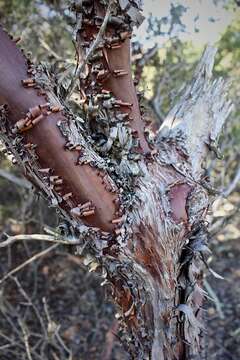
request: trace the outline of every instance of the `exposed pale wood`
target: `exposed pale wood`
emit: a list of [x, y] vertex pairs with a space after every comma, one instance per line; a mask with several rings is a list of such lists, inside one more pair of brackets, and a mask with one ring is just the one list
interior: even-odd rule
[[192, 81], [185, 89], [180, 99], [167, 116], [160, 129], [158, 135], [159, 143], [164, 138], [172, 139], [180, 143], [186, 154], [189, 158], [189, 162], [191, 166], [192, 176], [198, 180], [201, 173], [201, 166], [209, 150], [217, 146], [218, 137], [225, 121], [232, 109], [232, 103], [226, 99], [228, 85], [222, 78], [218, 79], [212, 80], [212, 72], [214, 61], [214, 57], [217, 50], [212, 47], [208, 47], [205, 51], [201, 60], [197, 68]]

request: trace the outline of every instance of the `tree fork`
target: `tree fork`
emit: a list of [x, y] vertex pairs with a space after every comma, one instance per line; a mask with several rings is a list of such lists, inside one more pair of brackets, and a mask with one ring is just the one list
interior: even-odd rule
[[[217, 140], [223, 124], [231, 109], [231, 105], [225, 98], [226, 88], [222, 80], [211, 81], [215, 49], [207, 48], [191, 82], [163, 123], [153, 144], [148, 143], [144, 135], [144, 127], [131, 77], [129, 50], [129, 39], [133, 24], [139, 23], [141, 18], [138, 1], [113, 1], [108, 4], [104, 1], [83, 1], [80, 5], [76, 2], [72, 8], [76, 13], [76, 39], [80, 56], [83, 62], [78, 68], [79, 88], [84, 114], [84, 125], [79, 126], [61, 99], [57, 99], [50, 85], [46, 89], [40, 86], [43, 75], [33, 67], [29, 69], [24, 58], [13, 42], [1, 31], [0, 38], [3, 51], [0, 56], [0, 101], [2, 105], [1, 116], [1, 138], [32, 178], [55, 203], [61, 197], [77, 199], [71, 208], [60, 207], [62, 214], [74, 230], [74, 234], [83, 240], [85, 261], [91, 271], [101, 269], [105, 284], [111, 288], [113, 298], [119, 307], [118, 317], [122, 327], [120, 334], [123, 343], [133, 359], [178, 360], [203, 359], [204, 342], [203, 344], [202, 303], [205, 293], [201, 288], [204, 260], [208, 236], [205, 219], [211, 200], [211, 185], [203, 175], [202, 164], [209, 150]], [[81, 148], [89, 156], [76, 157]], [[25, 148], [30, 149], [37, 143], [38, 147], [25, 154]], [[68, 184], [65, 193], [61, 194], [61, 186]], [[47, 92], [47, 100], [36, 91]], [[75, 89], [76, 81], [71, 84], [69, 94]], [[34, 75], [35, 83], [32, 76], [25, 77], [27, 71]], [[93, 226], [102, 229], [100, 236]], [[51, 168], [59, 170], [51, 174]], [[71, 150], [65, 151], [64, 144]], [[83, 164], [76, 167], [76, 162]], [[74, 177], [76, 170], [79, 176]]]

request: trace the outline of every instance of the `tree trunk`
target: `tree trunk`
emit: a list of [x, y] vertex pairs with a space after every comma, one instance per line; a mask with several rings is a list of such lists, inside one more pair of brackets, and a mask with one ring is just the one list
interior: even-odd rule
[[[83, 59], [77, 70], [79, 103], [82, 107], [82, 115], [70, 113], [67, 97], [63, 96], [55, 79], [42, 67], [36, 67], [25, 57], [6, 33], [0, 29], [0, 70], [1, 138], [26, 175], [57, 210], [68, 226], [64, 236], [71, 242], [72, 236], [79, 239], [78, 251], [85, 257], [85, 262], [91, 270], [101, 270], [106, 285], [111, 288], [113, 299], [119, 305], [120, 337], [132, 359], [177, 360], [204, 359], [203, 292], [201, 285], [203, 275], [204, 253], [207, 249], [208, 234], [205, 219], [210, 204], [211, 186], [202, 169], [203, 162], [216, 140], [232, 106], [225, 98], [226, 88], [222, 80], [210, 81], [215, 51], [211, 48], [206, 49], [192, 82], [185, 90], [179, 101], [168, 115], [154, 139], [149, 141], [131, 76], [130, 48], [132, 25], [141, 22], [138, 1], [110, 1], [107, 6], [103, 1], [84, 1], [73, 6], [77, 21], [76, 30], [76, 41], [79, 57]], [[74, 79], [68, 89], [68, 96], [72, 95], [77, 85]]]

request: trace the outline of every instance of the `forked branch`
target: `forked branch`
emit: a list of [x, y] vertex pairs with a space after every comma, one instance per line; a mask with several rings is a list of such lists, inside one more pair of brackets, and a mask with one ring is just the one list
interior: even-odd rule
[[[103, 0], [84, 0], [73, 5], [77, 20], [76, 31], [77, 47], [83, 61], [83, 71], [77, 71], [79, 82], [78, 93], [84, 116], [84, 121], [79, 121], [56, 96], [46, 73], [28, 62], [5, 33], [0, 31], [1, 50], [0, 68], [1, 137], [30, 177], [47, 195], [52, 204], [59, 207], [64, 218], [70, 222], [74, 235], [79, 236], [79, 227], [84, 230], [81, 219], [86, 218], [86, 223], [94, 227], [83, 236], [85, 264], [93, 271], [100, 267], [106, 284], [110, 284], [113, 298], [119, 306], [119, 316], [122, 332], [122, 339], [133, 359], [174, 360], [192, 359], [195, 354], [202, 360], [201, 352], [203, 348], [202, 303], [205, 293], [201, 288], [204, 260], [203, 253], [207, 248], [208, 233], [205, 224], [205, 219], [211, 199], [201, 166], [208, 150], [212, 149], [224, 122], [231, 109], [231, 104], [225, 99], [226, 89], [222, 80], [210, 81], [215, 50], [207, 48], [191, 84], [187, 87], [180, 100], [167, 117], [158, 134], [155, 156], [145, 156], [151, 152], [151, 146], [145, 137], [144, 127], [131, 74], [130, 59], [130, 39], [132, 32], [132, 25], [140, 22], [138, 0], [122, 0], [110, 2], [114, 6], [107, 9], [107, 2]], [[103, 232], [98, 236], [99, 228], [108, 232]], [[102, 29], [99, 38], [97, 32]]]

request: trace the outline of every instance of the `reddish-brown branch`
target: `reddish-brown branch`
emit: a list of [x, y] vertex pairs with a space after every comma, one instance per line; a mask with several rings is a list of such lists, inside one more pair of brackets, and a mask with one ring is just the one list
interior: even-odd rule
[[[130, 40], [126, 39], [120, 48], [112, 49], [106, 49], [110, 73], [110, 76], [107, 80], [105, 84], [106, 88], [112, 92], [116, 98], [121, 100], [126, 103], [133, 104], [130, 108], [126, 107], [122, 107], [123, 111], [128, 112], [131, 120], [130, 126], [136, 133], [139, 138], [140, 146], [143, 153], [146, 154], [151, 151], [145, 137], [144, 132], [144, 128], [145, 126], [141, 116], [138, 99], [136, 93], [132, 77], [131, 63], [130, 52]], [[121, 70], [127, 74], [120, 77], [114, 76], [114, 70]]]
[[[81, 9], [80, 13], [84, 17], [76, 39], [80, 48], [85, 43], [88, 49], [86, 50], [84, 45], [85, 61], [88, 57], [89, 64], [86, 78], [80, 80], [80, 90], [83, 103], [87, 103], [90, 97], [94, 103], [94, 95], [101, 89], [108, 91], [112, 94], [116, 101], [112, 110], [124, 114], [129, 114], [124, 118], [124, 122], [132, 131], [133, 137], [138, 139], [139, 143], [137, 151], [145, 155], [150, 153], [151, 149], [145, 136], [145, 125], [141, 115], [139, 104], [132, 76], [131, 61], [131, 53], [130, 40], [132, 32], [128, 17], [122, 20], [124, 12], [118, 7], [117, 14], [113, 12], [110, 17], [106, 8], [101, 5], [98, 0], [94, 0], [92, 8], [89, 8], [89, 13]], [[91, 60], [89, 54], [95, 44], [95, 51], [93, 55], [99, 56], [98, 60]], [[103, 33], [100, 38], [97, 34], [105, 24]], [[97, 23], [97, 18], [101, 19], [101, 27]], [[110, 18], [115, 18], [115, 24]], [[97, 70], [95, 69], [97, 64]]]
[[[60, 112], [48, 114], [36, 125], [31, 129], [23, 133], [25, 144], [30, 143], [37, 144], [36, 153], [39, 158], [39, 163], [42, 168], [49, 168], [53, 169], [53, 175], [57, 175], [63, 180], [62, 189], [62, 194], [72, 193], [72, 207], [90, 200], [95, 208], [95, 214], [85, 218], [85, 221], [89, 224], [100, 228], [106, 231], [111, 231], [114, 226], [111, 222], [114, 216], [116, 210], [114, 201], [116, 195], [106, 190], [100, 176], [97, 176], [97, 170], [88, 165], [76, 166], [76, 162], [79, 155], [79, 151], [70, 151], [63, 148], [66, 142], [57, 126], [58, 121], [64, 120], [64, 115]], [[25, 89], [22, 84], [22, 80], [28, 78], [28, 66], [25, 58], [15, 44], [4, 31], [0, 28], [0, 42], [1, 46], [0, 59], [0, 104], [7, 104], [8, 108], [8, 119], [12, 127], [16, 122], [25, 117], [30, 108], [46, 103], [46, 97], [38, 95], [37, 90], [31, 87]], [[62, 207], [69, 211], [69, 204], [63, 202]]]

